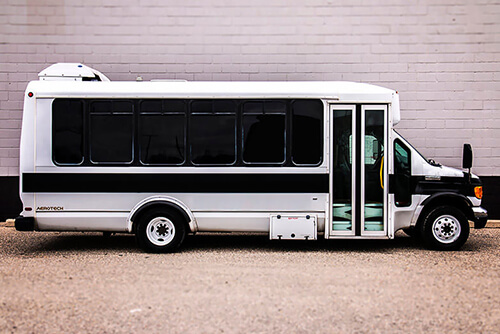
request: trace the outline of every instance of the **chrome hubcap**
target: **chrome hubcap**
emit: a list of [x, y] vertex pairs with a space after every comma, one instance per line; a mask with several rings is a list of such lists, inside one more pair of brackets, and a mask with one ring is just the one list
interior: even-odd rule
[[164, 217], [156, 217], [149, 222], [146, 228], [147, 237], [149, 241], [155, 245], [160, 246], [164, 246], [170, 243], [173, 239], [175, 235], [175, 228], [173, 223], [168, 219]]
[[461, 231], [461, 227], [459, 221], [455, 217], [448, 215], [444, 215], [437, 218], [434, 222], [432, 226], [432, 231], [434, 236], [439, 242], [448, 244], [454, 242], [459, 238]]

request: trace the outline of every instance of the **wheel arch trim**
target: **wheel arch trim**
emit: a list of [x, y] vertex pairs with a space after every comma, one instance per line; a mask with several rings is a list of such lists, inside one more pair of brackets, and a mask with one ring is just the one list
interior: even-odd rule
[[186, 220], [188, 224], [190, 231], [194, 233], [198, 230], [197, 222], [193, 214], [189, 208], [181, 201], [175, 198], [167, 196], [153, 196], [144, 199], [135, 205], [133, 209], [130, 212], [127, 221], [127, 229], [130, 234], [133, 230], [134, 221], [139, 213], [146, 209], [155, 205], [164, 205], [172, 208], [180, 212]]
[[[467, 209], [464, 213], [469, 220], [473, 217], [473, 213], [472, 209], [473, 205], [469, 199], [465, 196], [460, 194], [449, 192], [442, 192], [427, 197], [418, 205], [410, 226], [416, 226], [421, 217], [423, 212], [428, 211], [424, 209], [430, 207], [427, 205], [435, 203], [442, 201], [448, 201], [448, 203], [442, 203], [443, 205], [446, 204], [451, 205], [450, 202], [461, 203], [463, 204], [463, 207], [467, 207]], [[461, 207], [456, 208], [463, 211]]]
[[464, 202], [467, 206], [471, 207], [473, 206], [470, 200], [470, 199], [465, 196], [464, 195], [451, 192], [444, 192], [440, 193], [434, 194], [426, 198], [426, 199], [420, 204], [424, 206], [433, 201], [437, 199], [445, 199], [460, 200]]

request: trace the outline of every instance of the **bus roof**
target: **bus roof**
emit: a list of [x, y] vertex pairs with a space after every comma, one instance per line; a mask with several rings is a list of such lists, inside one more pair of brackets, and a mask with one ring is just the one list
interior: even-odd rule
[[391, 103], [396, 95], [395, 91], [375, 85], [351, 82], [318, 81], [304, 82], [293, 81], [277, 82], [236, 82], [169, 81], [133, 82], [124, 81], [116, 82], [84, 81], [34, 81], [29, 84], [29, 89], [39, 98], [72, 97], [115, 98], [316, 98], [329, 99], [350, 102], [364, 102]]
[[[265, 99], [278, 98], [288, 99], [301, 98], [317, 98], [339, 103], [387, 103], [392, 105], [394, 125], [399, 121], [399, 97], [396, 91], [371, 84], [342, 81], [307, 81], [260, 82], [256, 81], [242, 82], [229, 82], [215, 81], [211, 82], [197, 81], [168, 80], [160, 81], [110, 81], [101, 73], [82, 64], [72, 64], [62, 63], [51, 66], [40, 73], [40, 81], [33, 81], [29, 83], [27, 91], [33, 93], [36, 98], [179, 98], [218, 98], [236, 99], [261, 98]], [[103, 78], [103, 81], [82, 81], [83, 78], [91, 79], [92, 76]], [[82, 73], [76, 73], [75, 68], [79, 69]]]

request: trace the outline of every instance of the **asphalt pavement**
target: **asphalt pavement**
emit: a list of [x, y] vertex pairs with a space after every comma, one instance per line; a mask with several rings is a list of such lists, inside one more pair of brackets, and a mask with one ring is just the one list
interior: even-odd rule
[[17, 232], [12, 228], [0, 227], [0, 333], [498, 333], [500, 329], [500, 229], [471, 230], [471, 237], [460, 252], [441, 252], [425, 250], [400, 232], [395, 240], [372, 240], [269, 241], [267, 235], [217, 234], [196, 235], [189, 238], [181, 252], [173, 254], [147, 254], [138, 249], [133, 236], [123, 234], [105, 238], [99, 233], [71, 233]]

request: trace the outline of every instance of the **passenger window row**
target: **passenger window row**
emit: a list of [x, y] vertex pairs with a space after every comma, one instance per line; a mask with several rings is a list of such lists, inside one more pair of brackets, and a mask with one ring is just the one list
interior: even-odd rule
[[323, 103], [319, 100], [304, 99], [288, 100], [246, 100], [213, 99], [197, 100], [175, 99], [117, 99], [109, 100], [87, 99], [54, 99], [52, 106], [52, 156], [54, 163], [61, 166], [92, 165], [204, 166], [316, 166], [322, 163], [323, 155]]

